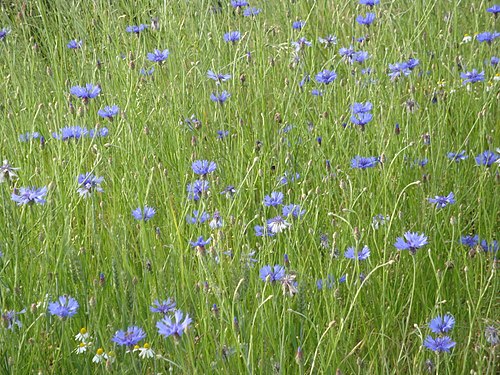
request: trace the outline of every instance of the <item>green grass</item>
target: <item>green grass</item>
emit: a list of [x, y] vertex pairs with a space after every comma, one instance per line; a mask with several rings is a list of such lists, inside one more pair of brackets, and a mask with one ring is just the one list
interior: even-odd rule
[[[485, 338], [485, 327], [499, 325], [498, 283], [495, 254], [478, 249], [474, 257], [459, 242], [461, 235], [475, 234], [489, 242], [499, 239], [498, 163], [488, 168], [475, 165], [474, 156], [499, 146], [498, 69], [483, 62], [498, 54], [498, 43], [462, 43], [463, 35], [495, 30], [499, 25], [485, 10], [491, 2], [447, 1], [385, 1], [373, 8], [378, 18], [368, 29], [354, 22], [357, 15], [371, 11], [354, 1], [251, 1], [264, 11], [253, 19], [235, 14], [225, 0], [222, 13], [211, 13], [212, 1], [51, 1], [1, 3], [0, 26], [13, 29], [0, 45], [0, 157], [18, 168], [19, 179], [0, 184], [0, 298], [2, 311], [27, 309], [16, 329], [0, 328], [0, 368], [2, 373], [113, 373], [120, 374], [193, 373], [332, 374], [339, 368], [344, 374], [422, 373], [429, 358], [439, 374], [495, 374], [499, 355]], [[256, 237], [253, 228], [281, 211], [261, 203], [273, 191], [283, 191], [286, 203], [298, 203], [307, 213], [276, 237]], [[194, 322], [178, 342], [158, 335], [155, 324], [161, 317], [148, 311], [153, 301], [172, 297]], [[448, 353], [436, 354], [422, 346], [432, 317], [448, 313], [456, 317], [456, 326], [449, 334], [457, 345]], [[143, 359], [110, 341], [116, 331], [133, 325], [143, 328], [156, 357]], [[208, 177], [211, 193], [196, 202], [187, 198], [186, 186], [195, 180], [190, 163], [201, 158], [217, 162], [217, 170]], [[262, 282], [258, 271], [265, 265], [283, 264], [284, 253], [291, 259], [286, 271], [296, 275], [298, 294], [284, 296], [281, 285]], [[109, 128], [108, 137], [63, 142], [52, 138], [51, 133], [73, 125]], [[10, 198], [14, 188], [49, 186], [46, 205], [18, 206]], [[81, 304], [76, 316], [63, 321], [47, 313], [47, 304], [61, 295], [71, 295]], [[430, 243], [414, 255], [398, 251], [392, 244], [407, 231], [425, 233]], [[104, 177], [103, 192], [84, 200], [77, 192], [77, 176], [87, 171]], [[373, 103], [373, 119], [362, 132], [349, 122], [351, 104], [366, 101]], [[225, 226], [214, 231], [206, 224], [189, 225], [184, 218], [194, 210], [219, 211]], [[70, 86], [99, 83], [103, 92], [86, 106], [69, 94]], [[415, 57], [421, 64], [407, 77], [392, 82], [387, 74], [388, 65]], [[346, 64], [337, 51], [352, 44], [372, 56], [362, 66]], [[370, 170], [351, 169], [353, 156], [383, 156], [383, 163]], [[463, 86], [459, 68], [485, 70], [486, 82]], [[347, 246], [370, 246], [371, 257], [359, 262], [342, 257]], [[125, 32], [126, 26], [148, 22], [158, 16], [160, 28], [136, 36]], [[293, 67], [291, 42], [303, 36], [314, 44], [301, 53], [301, 62]], [[136, 222], [130, 211], [144, 204], [156, 208], [157, 214], [148, 222]], [[438, 211], [426, 198], [455, 192], [456, 203]], [[189, 243], [201, 235], [213, 238], [206, 256], [200, 257]], [[97, 110], [116, 103], [123, 113], [111, 123], [98, 117]], [[322, 88], [313, 77], [323, 69], [334, 69], [339, 77], [331, 84]], [[79, 343], [73, 338], [85, 326], [93, 344], [82, 354], [74, 353]], [[154, 49], [169, 49], [171, 55], [163, 65], [150, 63], [145, 56]], [[318, 291], [315, 280], [346, 275], [348, 282]], [[98, 347], [116, 353], [111, 365], [91, 363]], [[208, 69], [233, 75], [218, 88], [205, 76]], [[47, 143], [19, 142], [19, 134], [36, 131], [44, 135]], [[210, 92], [226, 90], [232, 95], [222, 107], [210, 101]], [[223, 34], [232, 30], [240, 30], [244, 38], [236, 44], [224, 43]], [[318, 43], [318, 36], [337, 35], [338, 44], [327, 50]], [[465, 150], [469, 158], [459, 163], [449, 161], [445, 154]], [[183, 122], [193, 114], [202, 122], [201, 128], [189, 130]], [[285, 173], [300, 173], [299, 180], [280, 186], [279, 179]], [[372, 219], [377, 214], [390, 215], [387, 223], [374, 230]], [[84, 40], [80, 50], [65, 48], [70, 39]], [[218, 193], [233, 184], [237, 191], [232, 199]], [[292, 20], [306, 20], [304, 30], [292, 30]], [[140, 76], [139, 69], [156, 67], [152, 77]], [[307, 72], [312, 77], [301, 92], [299, 83]], [[217, 141], [217, 129], [230, 131], [227, 138]], [[249, 268], [246, 260], [252, 251], [257, 262]], [[321, 88], [325, 95], [314, 98], [310, 89]], [[362, 44], [351, 40], [366, 34], [370, 39]], [[414, 112], [406, 108], [409, 100], [417, 103]], [[328, 248], [321, 245], [320, 235], [328, 237]], [[375, 72], [369, 76], [360, 74], [368, 66]], [[423, 143], [423, 134], [430, 135], [430, 146]], [[425, 168], [413, 164], [427, 157]], [[300, 346], [303, 359], [295, 361]], [[395, 135], [396, 122], [402, 131]]]

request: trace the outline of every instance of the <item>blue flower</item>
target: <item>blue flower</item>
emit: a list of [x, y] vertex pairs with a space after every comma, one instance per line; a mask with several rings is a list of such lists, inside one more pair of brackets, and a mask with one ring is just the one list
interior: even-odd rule
[[192, 169], [194, 173], [200, 175], [204, 176], [215, 171], [217, 166], [215, 162], [206, 160], [197, 160], [192, 163]]
[[492, 66], [497, 66], [500, 62], [500, 58], [495, 56], [492, 56], [490, 60], [491, 67]]
[[408, 69], [412, 70], [417, 67], [420, 63], [421, 62], [417, 59], [415, 58], [411, 58], [405, 63]]
[[248, 17], [255, 16], [262, 12], [262, 9], [253, 7], [249, 8], [246, 8], [243, 12], [243, 16]]
[[328, 275], [326, 279], [319, 279], [316, 281], [316, 285], [318, 290], [322, 290], [326, 287], [328, 289], [329, 289], [333, 288], [335, 281], [333, 276], [332, 275]]
[[335, 44], [337, 44], [337, 37], [332, 35], [329, 35], [323, 38], [321, 37], [318, 38], [319, 43], [325, 45], [325, 48], [327, 48]]
[[277, 216], [268, 220], [267, 221], [267, 230], [274, 234], [279, 233], [288, 228], [291, 224], [286, 221], [282, 216]]
[[442, 317], [443, 316], [438, 316], [430, 321], [429, 326], [431, 332], [438, 334], [442, 334], [447, 332], [451, 330], [455, 324], [455, 320], [453, 316], [447, 314]]
[[359, 103], [355, 102], [351, 107], [353, 115], [354, 114], [367, 113], [373, 110], [373, 105], [370, 101], [363, 103]]
[[428, 202], [436, 204], [437, 209], [438, 208], [443, 208], [447, 206], [449, 204], [453, 204], [455, 203], [454, 194], [455, 193], [451, 192], [446, 196], [436, 196], [433, 198], [428, 198]]
[[222, 219], [218, 210], [215, 210], [212, 220], [209, 223], [209, 225], [211, 229], [215, 229], [223, 227], [223, 219]]
[[[155, 325], [158, 329], [158, 333], [166, 338], [173, 335], [175, 339], [178, 339], [188, 328], [192, 321], [192, 320], [187, 313], [185, 317], [183, 315], [183, 311], [177, 310], [174, 314], [175, 322], [168, 316], [166, 316]], [[183, 317], [184, 317], [184, 321], [182, 321]]]
[[139, 74], [145, 76], [151, 76], [154, 72], [155, 71], [154, 67], [151, 67], [151, 69], [147, 70], [143, 68], [140, 69]]
[[492, 13], [495, 17], [496, 18], [500, 12], [500, 5], [498, 5], [496, 4], [491, 7], [486, 9], [487, 12]]
[[4, 28], [0, 29], [0, 41], [2, 41], [6, 39], [6, 36], [10, 34], [11, 33], [11, 29], [9, 28]]
[[498, 241], [494, 240], [490, 243], [489, 243], [485, 240], [481, 240], [480, 245], [484, 252], [497, 252], [499, 248], [499, 246]]
[[211, 238], [209, 238], [206, 240], [202, 237], [204, 236], [199, 236], [197, 240], [195, 241], [190, 241], [190, 245], [195, 248], [204, 250], [206, 245], [207, 245], [211, 242]]
[[241, 39], [241, 33], [238, 31], [231, 31], [229, 32], [224, 34], [224, 41], [234, 43]]
[[296, 52], [300, 51], [306, 46], [310, 47], [313, 44], [304, 37], [300, 37], [297, 41], [292, 41], [291, 44], [295, 49]]
[[256, 225], [254, 228], [255, 234], [257, 237], [261, 237], [265, 236], [272, 237], [276, 234], [274, 233], [272, 233], [267, 226], [262, 226]]
[[354, 49], [352, 45], [349, 48], [343, 47], [339, 49], [339, 55], [345, 58], [349, 61], [351, 61], [352, 57], [356, 51]]
[[208, 70], [207, 74], [208, 78], [212, 79], [212, 80], [216, 81], [217, 84], [219, 84], [228, 80], [232, 77], [231, 76], [230, 74], [226, 74], [214, 73], [213, 71], [209, 70]]
[[380, 0], [359, 0], [359, 4], [364, 5], [368, 5], [366, 6], [372, 7], [377, 4], [379, 4]]
[[96, 137], [104, 137], [108, 135], [108, 129], [104, 127], [97, 130], [92, 129], [88, 130], [87, 128], [83, 128], [79, 126], [74, 126], [70, 127], [66, 127], [62, 128], [60, 133], [53, 132], [52, 134], [53, 138], [58, 139], [65, 141], [71, 139], [79, 139], [85, 137], [93, 138]]
[[0, 165], [0, 183], [2, 183], [7, 180], [11, 181], [17, 178], [18, 177], [16, 173], [16, 171], [20, 169], [20, 168], [13, 167], [8, 161], [9, 160], [4, 160], [2, 165]]
[[400, 77], [404, 76], [408, 76], [411, 72], [406, 62], [401, 63], [389, 64], [389, 76], [393, 81]]
[[337, 74], [333, 71], [327, 70], [325, 69], [317, 74], [315, 77], [315, 78], [318, 83], [329, 84], [334, 81], [337, 77]]
[[344, 254], [344, 257], [348, 259], [352, 259], [365, 260], [370, 256], [370, 250], [368, 246], [364, 246], [361, 251], [357, 252], [357, 255], [354, 247], [348, 247]]
[[263, 281], [267, 282], [271, 282], [280, 281], [285, 277], [285, 269], [284, 267], [280, 265], [275, 265], [273, 269], [270, 265], [267, 265], [260, 269], [260, 277]]
[[459, 162], [468, 158], [468, 157], [469, 156], [465, 155], [465, 151], [461, 151], [457, 153], [450, 152], [447, 154], [447, 158], [458, 163]]
[[186, 219], [188, 223], [193, 224], [199, 223], [201, 224], [205, 222], [210, 219], [210, 214], [204, 211], [200, 214], [201, 213], [197, 210], [194, 210], [192, 214], [192, 216], [188, 215], [187, 215]]
[[27, 133], [19, 135], [19, 140], [22, 142], [27, 142], [33, 139], [40, 139], [44, 137], [39, 134], [41, 133], [35, 132], [27, 132]]
[[148, 28], [150, 26], [143, 24], [141, 24], [137, 26], [135, 25], [127, 26], [126, 28], [126, 32], [138, 34]]
[[111, 341], [117, 343], [118, 345], [132, 347], [145, 338], [146, 334], [142, 328], [135, 326], [129, 326], [126, 331], [120, 330], [116, 332]]
[[284, 175], [278, 178], [278, 182], [282, 185], [288, 184], [290, 182], [294, 182], [300, 178], [300, 174], [299, 173], [295, 173], [285, 172]]
[[282, 211], [282, 215], [286, 217], [292, 216], [296, 218], [300, 218], [305, 214], [305, 210], [302, 210], [300, 205], [292, 204], [287, 205], [283, 206]]
[[46, 201], [44, 198], [48, 191], [47, 187], [38, 188], [32, 187], [21, 187], [19, 190], [19, 194], [12, 193], [11, 197], [13, 201], [17, 202], [18, 206], [27, 204], [31, 205], [36, 204], [43, 205]]
[[150, 306], [150, 311], [154, 313], [160, 313], [165, 315], [169, 312], [175, 310], [176, 304], [176, 303], [169, 298], [165, 301], [165, 300], [160, 303], [158, 299], [153, 302], [153, 306]]
[[367, 157], [355, 156], [351, 161], [351, 168], [356, 169], [361, 169], [372, 168], [376, 166], [380, 161], [381, 160], [377, 157]]
[[151, 207], [146, 206], [142, 209], [139, 207], [131, 212], [133, 216], [136, 220], [137, 220], [146, 222], [153, 218], [153, 217], [156, 213], [155, 209]]
[[477, 165], [483, 165], [489, 167], [499, 159], [499, 155], [492, 151], [488, 150], [480, 154], [475, 157], [475, 160]]
[[169, 54], [170, 54], [168, 49], [163, 50], [153, 49], [155, 50], [151, 53], [147, 53], [147, 58], [149, 61], [161, 63], [166, 60], [169, 56]]
[[416, 233], [412, 232], [406, 232], [404, 235], [404, 240], [402, 237], [398, 237], [394, 245], [398, 250], [409, 250], [411, 254], [415, 254], [418, 249], [428, 244], [427, 237], [423, 234]]
[[296, 30], [301, 30], [305, 25], [305, 21], [299, 20], [292, 22], [292, 28]]
[[14, 310], [7, 311], [1, 315], [1, 317], [6, 328], [13, 331], [16, 325], [18, 328], [22, 328], [22, 322], [18, 319], [18, 315], [26, 313], [26, 309], [24, 309], [18, 312]]
[[463, 72], [459, 75], [463, 79], [462, 84], [464, 85], [468, 83], [482, 82], [485, 78], [485, 74], [484, 71], [480, 72], [479, 72], [475, 69], [471, 70], [473, 71], [467, 72]]
[[318, 89], [312, 89], [311, 92], [312, 95], [318, 97], [323, 96], [324, 92]]
[[362, 127], [363, 127], [373, 119], [373, 115], [370, 113], [358, 113], [358, 114], [351, 116], [350, 119], [351, 122]]
[[269, 195], [266, 195], [263, 202], [265, 207], [274, 207], [282, 204], [283, 202], [284, 197], [283, 193], [279, 192], [273, 192]]
[[63, 319], [74, 316], [77, 313], [79, 306], [78, 302], [73, 298], [69, 296], [60, 296], [57, 302], [48, 303], [48, 310], [51, 315], [55, 315]]
[[225, 138], [229, 135], [229, 131], [225, 130], [218, 130], [216, 131], [217, 135], [217, 139], [220, 140], [224, 139]]
[[248, 6], [250, 4], [246, 1], [242, 0], [231, 0], [231, 6], [234, 8], [240, 8]]
[[480, 33], [476, 36], [476, 40], [477, 40], [480, 42], [486, 42], [489, 44], [491, 44], [496, 38], [500, 37], [500, 32], [492, 32], [494, 33], [488, 32], [482, 32], [484, 33]]
[[473, 248], [478, 244], [479, 240], [479, 236], [477, 235], [467, 235], [465, 236], [461, 236], [460, 241], [461, 244], [468, 246], [471, 248]]
[[211, 93], [210, 98], [213, 102], [219, 103], [222, 106], [231, 95], [226, 91], [225, 90], [220, 93], [214, 92]]
[[435, 339], [428, 335], [424, 342], [424, 347], [436, 352], [449, 352], [451, 348], [453, 348], [456, 344], [456, 342], [453, 342], [450, 337], [446, 336], [440, 337], [435, 338]]
[[78, 41], [79, 40], [72, 40], [68, 42], [67, 47], [69, 49], [80, 49], [82, 46], [82, 40]]
[[365, 61], [370, 58], [370, 56], [368, 52], [362, 51], [357, 51], [359, 52], [355, 52], [352, 56], [352, 60], [351, 62], [363, 63]]
[[362, 25], [370, 26], [374, 21], [376, 16], [374, 13], [367, 13], [365, 17], [361, 16], [363, 15], [358, 15], [355, 21]]
[[195, 182], [188, 184], [187, 189], [188, 195], [188, 199], [194, 200], [196, 201], [200, 199], [202, 195], [208, 191], [209, 187], [209, 182], [205, 180], [196, 180]]
[[78, 175], [78, 183], [80, 187], [77, 190], [78, 193], [86, 199], [93, 191], [101, 192], [105, 191], [101, 188], [100, 184], [103, 182], [104, 178], [95, 176], [89, 172]]
[[94, 86], [93, 84], [86, 84], [85, 87], [78, 86], [74, 86], [70, 88], [70, 93], [75, 96], [81, 99], [86, 103], [90, 99], [92, 99], [96, 97], [100, 94], [101, 90], [101, 89], [98, 85]]
[[106, 119], [112, 120], [114, 116], [118, 115], [120, 111], [120, 109], [117, 105], [114, 105], [110, 106], [103, 107], [105, 108], [98, 111], [98, 115], [103, 118], [108, 118]]

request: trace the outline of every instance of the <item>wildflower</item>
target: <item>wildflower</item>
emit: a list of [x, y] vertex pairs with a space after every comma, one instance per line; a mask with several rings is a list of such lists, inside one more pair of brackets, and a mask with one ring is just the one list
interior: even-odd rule
[[284, 197], [283, 193], [279, 192], [273, 192], [269, 195], [266, 195], [263, 202], [265, 207], [274, 207], [282, 204], [283, 202]]
[[363, 63], [365, 61], [370, 58], [370, 56], [368, 52], [362, 51], [357, 51], [359, 52], [355, 52], [352, 56], [352, 60], [351, 62]]
[[104, 179], [103, 177], [99, 177], [95, 176], [89, 172], [78, 175], [78, 183], [80, 187], [77, 190], [78, 193], [85, 198], [91, 195], [91, 193], [95, 191], [100, 192], [104, 191], [100, 186]]
[[465, 34], [462, 40], [462, 43], [468, 43], [472, 41], [472, 36], [468, 35], [470, 34]]
[[4, 28], [0, 29], [0, 41], [2, 41], [6, 39], [6, 36], [10, 34], [11, 33], [11, 29], [9, 28]]
[[100, 94], [101, 90], [101, 89], [98, 85], [94, 86], [94, 85], [89, 83], [85, 85], [85, 87], [78, 86], [74, 86], [70, 88], [70, 94], [71, 94], [81, 99], [86, 103], [87, 103], [89, 99], [92, 99], [96, 97]]
[[316, 281], [316, 285], [318, 290], [321, 290], [325, 288], [329, 289], [333, 288], [335, 281], [333, 276], [332, 275], [328, 275], [326, 279], [320, 279]]
[[51, 315], [56, 315], [62, 319], [74, 316], [77, 313], [79, 306], [78, 302], [73, 298], [69, 296], [60, 296], [58, 301], [50, 303], [48, 307], [48, 310]]
[[451, 330], [455, 324], [455, 320], [453, 316], [447, 314], [443, 316], [437, 316], [436, 318], [432, 319], [429, 325], [431, 332], [438, 334], [442, 334], [447, 332]]
[[323, 91], [316, 89], [312, 89], [311, 92], [312, 95], [318, 97], [323, 96]]
[[220, 140], [224, 139], [225, 138], [229, 135], [229, 131], [223, 130], [217, 130], [217, 139]]
[[241, 33], [238, 31], [231, 31], [229, 32], [224, 34], [224, 41], [227, 42], [236, 43], [241, 37]]
[[232, 77], [230, 76], [232, 75], [228, 74], [214, 73], [213, 71], [209, 70], [208, 69], [207, 76], [207, 77], [215, 81], [216, 81], [217, 84], [219, 84], [228, 80]]
[[375, 18], [376, 17], [374, 13], [367, 13], [365, 17], [361, 16], [363, 15], [358, 15], [356, 19], [356, 23], [357, 21], [360, 25], [364, 25], [369, 26], [374, 22]]
[[469, 246], [467, 247], [473, 248], [478, 244], [479, 240], [479, 236], [477, 235], [468, 235], [464, 236], [461, 236], [460, 241], [461, 244], [464, 245]]
[[126, 28], [126, 32], [138, 34], [143, 31], [149, 27], [149, 25], [141, 24], [137, 26], [135, 25], [127, 26]]
[[204, 254], [205, 250], [205, 246], [209, 244], [211, 240], [211, 238], [209, 238], [206, 240], [204, 240], [203, 236], [199, 236], [197, 240], [193, 242], [194, 241], [190, 241], [190, 245], [194, 248], [195, 248], [202, 254]]
[[10, 165], [8, 161], [4, 160], [2, 165], [0, 165], [0, 183], [2, 183], [6, 180], [13, 180], [17, 178], [18, 177], [15, 171], [19, 170], [21, 168], [16, 168]]
[[114, 116], [118, 115], [120, 113], [120, 109], [117, 105], [113, 105], [111, 106], [107, 106], [103, 108], [105, 109], [101, 109], [97, 112], [100, 117], [112, 120]]
[[476, 69], [471, 70], [473, 71], [463, 73], [463, 71], [460, 75], [463, 80], [462, 83], [464, 85], [468, 83], [482, 82], [485, 78], [485, 74], [483, 70], [480, 74]]
[[273, 218], [268, 220], [267, 221], [267, 226], [270, 232], [273, 233], [279, 233], [288, 228], [291, 224], [286, 221], [282, 216], [277, 216]]
[[366, 6], [372, 7], [377, 4], [379, 4], [380, 0], [359, 0], [359, 4], [364, 5], [368, 5]]
[[380, 161], [380, 157], [367, 157], [355, 156], [351, 161], [351, 168], [356, 169], [361, 169], [372, 168], [376, 166]]
[[220, 93], [216, 92], [212, 92], [210, 96], [210, 99], [214, 102], [218, 103], [221, 105], [223, 105], [227, 99], [232, 95], [227, 92], [225, 90]]
[[[178, 339], [185, 332], [186, 332], [193, 320], [189, 316], [189, 314], [184, 315], [181, 310], [177, 310], [174, 314], [175, 322], [168, 316], [166, 316], [155, 325], [158, 329], [158, 333], [166, 338], [173, 335], [175, 339]], [[182, 320], [184, 316], [184, 322]]]
[[169, 312], [175, 310], [176, 304], [177, 303], [169, 298], [168, 299], [161, 302], [157, 299], [153, 302], [153, 306], [150, 306], [150, 311], [154, 313], [160, 313], [164, 315], [165, 315]]
[[15, 326], [19, 327], [17, 328], [22, 328], [22, 323], [19, 319], [18, 316], [19, 314], [23, 314], [27, 311], [24, 309], [18, 312], [14, 310], [4, 311], [6, 312], [1, 315], [3, 323], [6, 329], [14, 330]]
[[285, 269], [284, 267], [279, 265], [275, 265], [273, 269], [270, 265], [267, 265], [260, 269], [260, 277], [263, 281], [267, 282], [271, 282], [273, 283], [276, 281], [281, 281], [285, 276]]
[[385, 216], [381, 214], [376, 214], [372, 219], [372, 225], [375, 230], [379, 229], [379, 226], [384, 225], [386, 225], [385, 224], [388, 220], [389, 222], [390, 216], [388, 215]]
[[348, 247], [344, 254], [344, 257], [348, 259], [352, 259], [365, 260], [370, 256], [370, 250], [368, 246], [364, 246], [361, 251], [356, 253], [355, 248], [353, 247]]
[[282, 215], [286, 217], [292, 216], [296, 218], [300, 218], [301, 217], [305, 214], [305, 210], [301, 210], [301, 205], [291, 204], [289, 205], [283, 206], [282, 211]]
[[273, 237], [275, 234], [269, 230], [269, 229], [267, 226], [265, 227], [257, 225], [254, 228], [255, 234], [257, 237], [261, 237], [266, 236]]
[[44, 198], [48, 191], [47, 187], [38, 188], [32, 187], [21, 187], [19, 190], [19, 194], [12, 193], [11, 197], [13, 201], [17, 202], [18, 206], [28, 204], [30, 205], [37, 204], [43, 205], [46, 201]]
[[486, 341], [492, 345], [493, 346], [497, 345], [500, 342], [498, 334], [498, 330], [492, 325], [488, 326], [486, 326], [485, 331], [485, 333]]
[[500, 62], [500, 58], [495, 56], [492, 56], [490, 60], [491, 67], [492, 66], [497, 66]]
[[126, 331], [121, 330], [117, 331], [111, 340], [119, 345], [131, 347], [135, 345], [140, 341], [146, 337], [146, 333], [144, 332], [142, 328], [135, 326], [129, 326]]
[[78, 41], [79, 40], [72, 40], [68, 42], [67, 47], [69, 49], [80, 49], [82, 46], [82, 40]]
[[300, 178], [300, 174], [298, 173], [292, 174], [294, 173], [285, 172], [283, 176], [279, 177], [278, 180], [281, 185], [285, 185], [289, 183], [290, 182], [294, 182]]
[[304, 37], [302, 37], [297, 40], [297, 41], [292, 41], [291, 44], [294, 48], [295, 46], [295, 51], [298, 52], [302, 50], [305, 46], [306, 46], [310, 47], [313, 44]]
[[262, 9], [253, 7], [249, 8], [246, 8], [243, 12], [243, 16], [248, 17], [255, 16], [262, 12]]
[[106, 354], [102, 348], [98, 348], [100, 349], [97, 349], [96, 353], [94, 356], [92, 360], [93, 363], [102, 363], [100, 362], [105, 361], [108, 359], [108, 355]]
[[201, 224], [205, 222], [210, 218], [210, 214], [206, 213], [208, 212], [203, 211], [200, 216], [200, 212], [198, 210], [194, 210], [192, 214], [192, 216], [188, 215], [187, 215], [186, 219], [188, 223], [193, 224], [199, 223]]
[[225, 194], [227, 198], [228, 197], [232, 197], [236, 192], [236, 190], [234, 186], [233, 185], [229, 185], [219, 194]]
[[493, 151], [487, 150], [480, 154], [475, 157], [476, 164], [479, 165], [483, 165], [489, 167], [499, 159], [499, 155]]
[[318, 40], [320, 44], [324, 44], [325, 46], [325, 48], [327, 48], [335, 44], [337, 44], [337, 37], [332, 35], [329, 35], [324, 38], [320, 37], [319, 36]]
[[486, 11], [493, 14], [495, 18], [499, 15], [497, 14], [500, 13], [500, 5], [494, 5], [486, 9]]
[[154, 67], [151, 67], [151, 69], [147, 70], [143, 68], [140, 69], [139, 73], [144, 76], [151, 76], [154, 72], [155, 71]]
[[398, 250], [409, 250], [412, 255], [416, 253], [417, 250], [427, 244], [428, 244], [427, 237], [423, 234], [416, 233], [410, 232], [406, 232], [404, 235], [404, 240], [402, 237], [398, 237], [394, 245]]
[[75, 337], [75, 340], [78, 341], [83, 342], [87, 342], [87, 341], [90, 337], [89, 333], [88, 333], [86, 328], [84, 327], [82, 327], [79, 332]]
[[280, 280], [281, 282], [283, 293], [283, 295], [290, 294], [288, 295], [292, 296], [297, 293], [298, 293], [298, 287], [297, 289], [298, 283], [295, 281], [296, 275], [292, 274], [287, 274]]
[[448, 204], [452, 204], [455, 203], [454, 194], [455, 193], [451, 192], [446, 196], [436, 196], [433, 198], [428, 198], [428, 202], [436, 204], [437, 209], [438, 208], [443, 208], [447, 206]]
[[250, 4], [246, 1], [242, 0], [231, 0], [231, 6], [234, 8], [240, 8], [248, 6]]
[[41, 136], [39, 132], [27, 132], [27, 133], [19, 135], [19, 141], [22, 142], [27, 142], [34, 139], [38, 139], [42, 140], [43, 136]]
[[149, 61], [161, 63], [167, 59], [169, 55], [169, 50], [167, 49], [163, 50], [153, 49], [155, 50], [151, 53], [147, 53], [147, 58]]
[[209, 187], [209, 182], [205, 180], [196, 180], [195, 182], [188, 184], [187, 189], [188, 195], [188, 199], [191, 199], [196, 201], [200, 199], [202, 195], [208, 191]]
[[440, 337], [435, 338], [435, 339], [430, 336], [427, 336], [425, 340], [423, 345], [427, 348], [433, 351], [438, 352], [449, 352], [451, 348], [453, 348], [456, 344], [456, 342], [453, 342], [450, 337], [446, 336]]
[[370, 113], [357, 113], [359, 114], [352, 115], [350, 118], [350, 120], [353, 124], [361, 126], [362, 128], [373, 119], [373, 115]]
[[98, 137], [104, 137], [108, 135], [108, 129], [104, 127], [97, 130], [92, 129], [88, 130], [87, 128], [83, 128], [79, 126], [74, 126], [70, 127], [65, 127], [61, 129], [60, 133], [53, 132], [52, 135], [54, 139], [62, 140], [65, 141], [71, 139], [79, 139], [85, 137], [91, 138]]
[[468, 157], [469, 156], [465, 155], [465, 151], [461, 151], [457, 153], [449, 152], [447, 155], [448, 159], [449, 159], [458, 163], [459, 162], [468, 158]]
[[192, 169], [194, 173], [202, 176], [206, 176], [206, 175], [215, 171], [216, 167], [217, 166], [215, 162], [211, 161], [203, 160], [197, 160], [192, 163]]
[[86, 352], [89, 347], [91, 347], [92, 343], [91, 342], [87, 342], [83, 341], [81, 342], [80, 342], [74, 352], [77, 354], [81, 354]]
[[139, 207], [131, 212], [133, 213], [132, 214], [135, 219], [138, 220], [146, 222], [150, 220], [156, 213], [155, 209], [151, 207], [146, 206], [142, 209]]
[[357, 103], [357, 102], [353, 104], [351, 108], [353, 114], [368, 113], [371, 111], [372, 111], [373, 106], [371, 102], [359, 103]]
[[292, 22], [292, 28], [296, 30], [301, 30], [305, 25], [305, 21], [299, 20]]
[[391, 79], [393, 81], [402, 76], [408, 76], [411, 72], [411, 71], [408, 67], [407, 63], [404, 62], [402, 63], [389, 64], [389, 76]]
[[143, 347], [141, 347], [137, 350], [139, 350], [139, 357], [142, 358], [153, 358], [155, 353], [154, 352], [150, 346], [149, 343], [144, 343]]
[[213, 215], [213, 219], [209, 222], [209, 226], [211, 229], [215, 229], [220, 228], [223, 226], [223, 221], [218, 211], [216, 210]]
[[480, 42], [486, 42], [489, 44], [491, 44], [496, 38], [500, 37], [500, 32], [484, 32], [477, 35], [476, 36], [476, 40]]
[[489, 243], [485, 240], [481, 240], [480, 245], [484, 252], [497, 252], [499, 247], [499, 245], [497, 241], [495, 240], [490, 243]]
[[315, 78], [318, 83], [329, 84], [334, 81], [337, 77], [337, 74], [333, 71], [327, 70], [325, 69], [317, 74], [315, 77]]
[[354, 56], [355, 51], [352, 45], [348, 48], [343, 47], [339, 49], [339, 55], [348, 60], [349, 61], [351, 61], [353, 54]]

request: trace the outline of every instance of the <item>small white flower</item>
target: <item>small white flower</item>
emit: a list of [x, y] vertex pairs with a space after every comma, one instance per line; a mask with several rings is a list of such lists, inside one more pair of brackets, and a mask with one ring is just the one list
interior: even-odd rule
[[81, 328], [79, 332], [75, 337], [75, 340], [78, 341], [85, 343], [87, 342], [90, 337], [89, 333], [87, 332], [86, 328]]
[[99, 348], [94, 356], [92, 360], [93, 363], [101, 363], [101, 362], [106, 360], [109, 358], [107, 354], [105, 353], [104, 352], [102, 348]]
[[145, 342], [144, 347], [139, 348], [139, 357], [142, 358], [152, 358], [154, 355], [155, 354], [148, 343], [146, 343]]
[[75, 349], [75, 353], [77, 354], [81, 354], [86, 352], [89, 347], [90, 347], [92, 343], [88, 342], [81, 342], [77, 348]]
[[472, 41], [472, 36], [471, 36], [467, 34], [465, 34], [463, 38], [462, 43], [468, 43]]

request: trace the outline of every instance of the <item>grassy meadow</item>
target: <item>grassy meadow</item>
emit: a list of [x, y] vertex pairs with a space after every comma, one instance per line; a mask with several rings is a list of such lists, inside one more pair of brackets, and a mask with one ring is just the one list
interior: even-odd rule
[[491, 1], [447, 0], [361, 0], [231, 1], [21, 0], [0, 2], [0, 253], [0, 374], [422, 374], [498, 374], [499, 279], [496, 273], [500, 221], [499, 172], [500, 123], [499, 6]]

